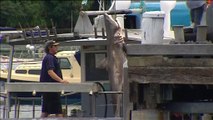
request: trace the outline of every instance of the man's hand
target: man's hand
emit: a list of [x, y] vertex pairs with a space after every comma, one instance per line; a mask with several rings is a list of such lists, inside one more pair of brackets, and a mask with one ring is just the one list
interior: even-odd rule
[[71, 83], [67, 80], [63, 80], [59, 82], [62, 83], [66, 84]]
[[61, 83], [65, 83], [66, 84], [70, 82], [68, 80], [64, 80], [59, 77], [53, 70], [48, 70], [48, 74], [55, 80]]

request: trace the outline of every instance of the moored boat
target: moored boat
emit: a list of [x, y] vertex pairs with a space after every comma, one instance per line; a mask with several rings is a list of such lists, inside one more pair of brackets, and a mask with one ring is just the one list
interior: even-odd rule
[[[56, 55], [58, 58], [61, 68], [63, 76], [63, 78], [70, 81], [70, 83], [77, 83], [81, 82], [80, 66], [78, 62], [74, 56], [75, 55], [75, 51], [60, 51], [62, 52], [58, 52]], [[39, 80], [41, 69], [41, 61], [31, 61], [29, 62], [23, 62], [18, 64], [12, 71], [11, 77], [11, 81], [26, 82], [39, 82]], [[3, 67], [0, 71], [0, 80], [6, 81], [8, 76], [8, 69], [6, 69], [7, 67], [5, 66], [3, 70]]]

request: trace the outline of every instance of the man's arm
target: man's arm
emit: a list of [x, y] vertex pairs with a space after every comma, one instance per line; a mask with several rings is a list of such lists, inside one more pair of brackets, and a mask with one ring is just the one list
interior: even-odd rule
[[48, 74], [55, 80], [61, 83], [69, 83], [69, 81], [61, 79], [53, 70], [48, 70]]

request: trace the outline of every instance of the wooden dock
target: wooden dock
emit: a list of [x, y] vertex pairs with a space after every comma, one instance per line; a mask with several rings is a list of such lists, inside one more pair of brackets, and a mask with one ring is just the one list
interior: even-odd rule
[[185, 44], [149, 45], [136, 45], [131, 44], [127, 45], [128, 63], [128, 80], [131, 84], [130, 89], [130, 102], [137, 106], [137, 110], [133, 110], [132, 113], [135, 119], [142, 118], [149, 120], [148, 117], [151, 117], [156, 120], [160, 120], [159, 117], [165, 120], [170, 120], [165, 118], [165, 116], [172, 116], [173, 112], [177, 112], [181, 114], [188, 113], [192, 113], [194, 117], [199, 113], [203, 113], [212, 114], [213, 108], [212, 97], [213, 77], [212, 73], [213, 69], [213, 58], [212, 60], [213, 52], [213, 44]]

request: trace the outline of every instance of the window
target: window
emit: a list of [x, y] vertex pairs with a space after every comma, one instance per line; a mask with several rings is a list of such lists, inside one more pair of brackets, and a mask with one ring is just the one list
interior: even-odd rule
[[71, 69], [71, 64], [67, 58], [59, 58], [59, 62], [61, 69]]
[[15, 73], [22, 74], [26, 74], [27, 72], [27, 70], [16, 70]]
[[136, 18], [137, 20], [136, 16], [137, 17], [136, 15], [125, 15], [124, 18], [125, 19], [124, 24], [125, 28], [132, 29], [139, 29], [135, 27], [137, 27], [136, 23], [137, 24]]
[[86, 81], [91, 81], [108, 80], [108, 73], [106, 69], [104, 68], [98, 68], [97, 66], [98, 62], [99, 62], [103, 59], [107, 57], [107, 56], [106, 52], [100, 52], [98, 53], [86, 53], [85, 56], [85, 61], [86, 59], [85, 63], [86, 69], [85, 67], [86, 73]]
[[41, 71], [42, 70], [34, 70], [36, 69], [32, 70], [34, 69], [30, 70], [29, 69], [28, 74], [40, 75]]

